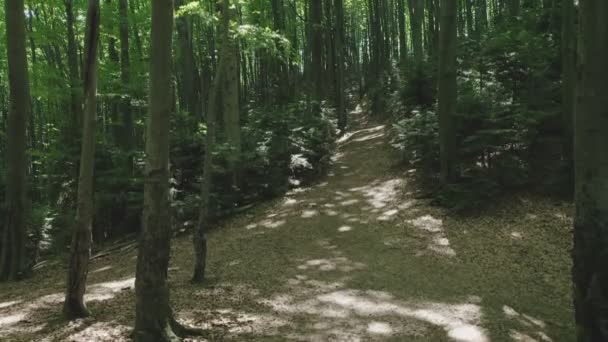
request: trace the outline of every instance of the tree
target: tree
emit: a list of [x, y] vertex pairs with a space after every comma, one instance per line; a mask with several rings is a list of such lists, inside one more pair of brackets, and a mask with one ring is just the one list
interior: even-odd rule
[[457, 93], [456, 55], [457, 39], [457, 2], [450, 0], [442, 0], [440, 8], [440, 36], [438, 98], [438, 104], [440, 147], [441, 176], [444, 183], [451, 181], [454, 175], [453, 164], [454, 156], [455, 136], [453, 120], [456, 111]]
[[27, 57], [26, 50], [25, 13], [23, 0], [5, 0], [5, 6], [8, 70], [10, 93], [10, 105], [7, 130], [7, 165], [6, 188], [6, 211], [0, 260], [0, 279], [16, 280], [21, 277], [26, 270], [26, 257], [25, 253], [27, 205], [26, 175], [27, 171], [26, 140], [26, 127], [30, 114], [30, 94]]
[[577, 334], [579, 342], [608, 341], [608, 332], [605, 325], [608, 320], [608, 269], [605, 264], [608, 259], [608, 84], [606, 80], [608, 76], [608, 42], [606, 35], [608, 31], [608, 2], [595, 0], [580, 0], [580, 34], [578, 54], [579, 70], [575, 123], [575, 155], [576, 209], [574, 222], [573, 275]]
[[180, 332], [172, 313], [169, 300], [169, 288], [167, 276], [170, 255], [171, 223], [169, 208], [169, 138], [170, 116], [173, 106], [173, 99], [171, 85], [171, 72], [172, 60], [171, 55], [173, 20], [173, 0], [152, 0], [152, 16], [150, 62], [149, 114], [146, 131], [146, 156], [143, 223], [138, 252], [135, 287], [136, 295], [136, 317], [133, 337], [135, 341], [150, 342], [177, 341]]
[[228, 163], [233, 179], [233, 186], [239, 187], [239, 166], [241, 151], [241, 131], [239, 109], [239, 74], [238, 69], [239, 57], [237, 43], [230, 31], [231, 20], [234, 16], [234, 9], [231, 8], [229, 0], [223, 0], [223, 45], [224, 53], [222, 57], [225, 58], [222, 94], [223, 116], [226, 136], [232, 150], [228, 158]]
[[[128, 0], [119, 0], [119, 11], [120, 23], [119, 27], [120, 47], [120, 68], [121, 82], [125, 89], [121, 103], [122, 124], [121, 143], [123, 150], [130, 154], [133, 150], [134, 146], [134, 142], [133, 131], [134, 127], [131, 105], [131, 77], [130, 48], [129, 31]], [[127, 161], [128, 170], [132, 170], [132, 157], [129, 157]]]
[[334, 0], [334, 11], [336, 17], [334, 23], [335, 48], [336, 70], [336, 80], [335, 93], [337, 108], [338, 127], [343, 135], [346, 130], [348, 122], [347, 121], [345, 94], [344, 63], [344, 49], [343, 45], [344, 35], [344, 6], [342, 0]]
[[423, 51], [422, 26], [424, 14], [424, 0], [409, 0], [410, 24], [411, 26], [412, 44], [414, 55], [414, 59], [417, 66], [420, 66], [423, 60]]
[[568, 170], [571, 170], [573, 159], [573, 130], [576, 72], [576, 55], [575, 22], [576, 18], [575, 11], [574, 0], [562, 0], [562, 30], [561, 43], [562, 65], [562, 122], [564, 143], [563, 152], [563, 157], [567, 165]]
[[85, 33], [85, 59], [84, 70], [85, 104], [80, 165], [80, 172], [78, 182], [78, 195], [76, 219], [71, 246], [66, 293], [63, 310], [64, 314], [69, 318], [75, 318], [84, 317], [90, 314], [84, 301], [84, 295], [86, 288], [86, 281], [90, 256], [92, 237], [92, 228], [94, 208], [93, 201], [93, 190], [96, 140], [95, 135], [96, 128], [98, 60], [100, 13], [99, 0], [89, 0], [87, 13]]

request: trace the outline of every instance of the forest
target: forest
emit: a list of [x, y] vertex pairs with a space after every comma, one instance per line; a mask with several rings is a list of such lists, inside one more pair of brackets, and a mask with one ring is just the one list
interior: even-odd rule
[[321, 341], [608, 342], [608, 1], [598, 0], [3, 0], [0, 19], [0, 341], [126, 341], [149, 342], [206, 341]]

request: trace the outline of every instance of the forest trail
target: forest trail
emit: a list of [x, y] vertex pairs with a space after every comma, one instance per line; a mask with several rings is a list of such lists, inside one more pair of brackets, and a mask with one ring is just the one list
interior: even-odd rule
[[[177, 238], [174, 243], [170, 275], [173, 307], [181, 321], [210, 330], [209, 340], [308, 341], [568, 341], [574, 338], [571, 315], [568, 250], [569, 246], [570, 206], [557, 202], [520, 198], [486, 216], [463, 218], [450, 216], [415, 196], [407, 174], [395, 167], [397, 158], [386, 144], [387, 127], [370, 121], [359, 107], [351, 114], [356, 125], [348, 135], [340, 140], [332, 170], [324, 180], [309, 187], [292, 190], [282, 198], [262, 205], [228, 222], [211, 234], [207, 285], [197, 286], [189, 283], [192, 260], [190, 236]], [[129, 248], [92, 261], [87, 298], [95, 317], [68, 324], [59, 317], [66, 270], [58, 264], [51, 264], [37, 271], [34, 278], [21, 283], [0, 285], [0, 341], [127, 341], [134, 314], [133, 286], [136, 251]]]

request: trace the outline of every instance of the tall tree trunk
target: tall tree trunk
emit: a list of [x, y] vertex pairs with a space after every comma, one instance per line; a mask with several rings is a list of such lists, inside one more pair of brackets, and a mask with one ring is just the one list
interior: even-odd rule
[[466, 8], [465, 6], [466, 12], [466, 19], [467, 33], [467, 37], [471, 37], [474, 35], [474, 31], [473, 10], [473, 1], [475, 0], [465, 0]]
[[[193, 283], [202, 283], [205, 278], [207, 251], [207, 238], [206, 233], [212, 217], [211, 208], [211, 197], [213, 174], [213, 166], [214, 160], [213, 155], [215, 151], [217, 114], [220, 109], [218, 105], [220, 98], [220, 87], [222, 87], [225, 70], [225, 63], [227, 59], [225, 55], [228, 51], [222, 43], [222, 50], [209, 96], [206, 112], [206, 118], [207, 132], [205, 144], [205, 150], [203, 172], [203, 179], [201, 187], [201, 198], [197, 228], [193, 235], [193, 242], [195, 254], [195, 262], [192, 280]], [[223, 36], [223, 40], [229, 37]]]
[[234, 10], [231, 8], [229, 0], [223, 0], [223, 33], [224, 37], [222, 49], [225, 49], [223, 56], [225, 58], [224, 71], [225, 72], [223, 81], [222, 96], [223, 114], [226, 136], [232, 150], [228, 158], [229, 167], [233, 177], [233, 186], [238, 188], [239, 184], [240, 172], [239, 168], [241, 153], [241, 133], [239, 109], [239, 83], [238, 70], [239, 64], [237, 42], [230, 33], [230, 26]]
[[73, 4], [73, 0], [65, 0], [66, 19], [67, 29], [67, 49], [68, 65], [70, 85], [70, 108], [71, 114], [69, 129], [65, 131], [71, 138], [72, 147], [74, 151], [78, 149], [77, 143], [80, 140], [72, 138], [76, 135], [72, 134], [81, 127], [83, 113], [81, 87], [81, 80], [79, 74], [77, 50], [74, 27], [75, 17], [74, 19]]
[[577, 98], [575, 122], [576, 210], [574, 221], [573, 274], [577, 334], [579, 342], [608, 341], [608, 331], [605, 326], [608, 321], [608, 269], [605, 264], [608, 259], [608, 82], [608, 42], [606, 35], [608, 31], [608, 2], [597, 0], [583, 0], [579, 2], [581, 12], [580, 21], [581, 25], [578, 60], [579, 61]]
[[7, 130], [7, 161], [6, 188], [6, 212], [0, 260], [0, 279], [16, 280], [21, 277], [26, 270], [26, 257], [25, 253], [27, 204], [26, 176], [27, 170], [26, 143], [26, 127], [31, 110], [30, 105], [30, 93], [26, 47], [25, 17], [23, 0], [5, 0], [5, 18], [6, 28], [8, 69], [10, 93], [10, 105]]
[[323, 41], [322, 12], [322, 4], [320, 0], [309, 0], [309, 16], [311, 35], [310, 41], [312, 58], [311, 71], [311, 85], [310, 83], [312, 99], [315, 103], [313, 107], [313, 111], [317, 111], [320, 110], [320, 103], [323, 98]]
[[488, 22], [487, 13], [487, 0], [476, 0], [475, 19], [475, 24], [476, 36], [479, 38], [483, 32], [487, 29], [487, 20]]
[[173, 0], [152, 0], [152, 24], [151, 31], [149, 116], [147, 122], [147, 127], [143, 225], [139, 245], [136, 274], [136, 319], [133, 337], [135, 341], [145, 342], [160, 341], [158, 342], [179, 340], [172, 324], [173, 317], [169, 299], [169, 289], [167, 275], [170, 255], [171, 223], [169, 208], [169, 137], [170, 115], [174, 104], [171, 86], [171, 62], [173, 19]]
[[451, 181], [454, 175], [453, 162], [455, 155], [455, 136], [453, 120], [456, 111], [457, 95], [456, 51], [457, 43], [457, 2], [452, 0], [441, 0], [440, 15], [441, 20], [440, 31], [439, 72], [438, 83], [439, 87], [438, 98], [438, 108], [440, 136], [440, 149], [441, 177], [443, 182], [447, 183]]
[[344, 48], [343, 44], [344, 36], [344, 9], [343, 0], [334, 0], [334, 5], [335, 19], [334, 24], [336, 71], [336, 86], [335, 86], [337, 106], [338, 128], [343, 135], [345, 133], [348, 122], [345, 97], [344, 62]]
[[412, 44], [414, 52], [414, 59], [417, 66], [421, 64], [423, 60], [423, 45], [422, 30], [422, 26], [424, 11], [424, 0], [409, 0], [410, 20], [411, 31], [412, 39]]
[[93, 200], [93, 188], [94, 174], [96, 110], [98, 51], [100, 15], [99, 0], [89, 0], [86, 23], [85, 36], [85, 64], [84, 69], [85, 103], [80, 170], [78, 185], [78, 193], [77, 212], [70, 253], [70, 259], [66, 293], [63, 311], [68, 318], [76, 318], [88, 316], [89, 312], [83, 298], [86, 288], [86, 282], [91, 246], [93, 213], [94, 209]]
[[[179, 94], [180, 102], [180, 106], [192, 115], [197, 115], [199, 105], [199, 101], [197, 97], [197, 85], [196, 81], [198, 77], [195, 62], [191, 19], [187, 16], [181, 16], [176, 19], [177, 36], [179, 49], [178, 48], [177, 60], [178, 62], [176, 66], [179, 72], [180, 84]], [[183, 5], [183, 0], [175, 0], [175, 7], [178, 8]]]
[[401, 68], [405, 67], [407, 62], [408, 48], [406, 17], [405, 0], [398, 0], [398, 13], [399, 35], [399, 52]]
[[[119, 0], [119, 13], [120, 23], [119, 27], [120, 45], [120, 56], [121, 82], [123, 86], [123, 91], [120, 109], [122, 117], [121, 148], [126, 152], [130, 154], [134, 148], [134, 125], [131, 104], [131, 97], [132, 93], [131, 84], [130, 48], [129, 33], [129, 29], [128, 0]], [[133, 158], [129, 155], [127, 162], [128, 170], [131, 171], [133, 166]]]
[[574, 0], [561, 0], [562, 4], [562, 33], [561, 42], [562, 64], [562, 117], [563, 137], [564, 141], [563, 150], [563, 157], [568, 166], [567, 169], [572, 171], [573, 155], [573, 137], [574, 133], [573, 129], [574, 111], [575, 96], [576, 68], [576, 45], [575, 30], [576, 20]]

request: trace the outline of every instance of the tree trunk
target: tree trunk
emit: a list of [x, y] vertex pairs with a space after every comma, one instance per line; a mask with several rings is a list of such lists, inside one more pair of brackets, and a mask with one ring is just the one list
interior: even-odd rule
[[223, 0], [223, 33], [224, 37], [222, 49], [225, 49], [222, 57], [225, 57], [224, 72], [225, 72], [223, 81], [222, 96], [223, 114], [226, 136], [232, 150], [228, 158], [229, 168], [233, 178], [233, 186], [238, 188], [239, 184], [239, 169], [241, 150], [241, 133], [239, 109], [239, 88], [238, 65], [238, 50], [237, 43], [230, 33], [230, 22], [233, 17], [234, 10], [230, 8], [230, 0]]
[[315, 103], [313, 107], [314, 112], [320, 111], [320, 103], [323, 98], [323, 46], [322, 10], [322, 4], [320, 0], [309, 0], [309, 16], [311, 35], [310, 43], [311, 47], [312, 64], [311, 65], [311, 85], [310, 83], [312, 99]]
[[[130, 56], [129, 26], [128, 5], [128, 0], [119, 0], [119, 11], [120, 23], [119, 27], [120, 45], [120, 58], [121, 80], [123, 87], [123, 91], [120, 109], [122, 117], [121, 148], [126, 152], [130, 154], [134, 148], [134, 127], [131, 104], [131, 97], [132, 91], [131, 87]], [[127, 163], [128, 170], [132, 171], [133, 158], [129, 155]]]
[[561, 39], [562, 65], [562, 117], [563, 137], [564, 141], [563, 148], [563, 157], [569, 171], [569, 173], [572, 169], [573, 157], [573, 129], [574, 111], [576, 72], [576, 46], [575, 29], [576, 21], [574, 0], [562, 0], [562, 35]]
[[78, 183], [78, 191], [77, 212], [70, 253], [70, 259], [65, 300], [63, 310], [64, 314], [70, 319], [88, 316], [89, 312], [83, 298], [85, 293], [92, 238], [92, 225], [94, 208], [93, 201], [93, 193], [95, 146], [96, 142], [95, 136], [96, 116], [97, 77], [100, 15], [99, 0], [89, 0], [87, 14], [85, 34], [85, 63], [84, 67], [85, 107], [83, 125], [82, 146], [80, 164], [80, 173]]
[[442, 181], [446, 184], [451, 181], [454, 175], [453, 164], [455, 149], [455, 136], [453, 120], [456, 111], [457, 95], [456, 53], [457, 41], [457, 2], [452, 0], [441, 0], [440, 15], [441, 19], [440, 32], [439, 71], [438, 83], [439, 87], [438, 98], [438, 107], [440, 138], [440, 151], [441, 173]]
[[227, 51], [223, 45], [220, 59], [217, 67], [213, 85], [209, 94], [208, 105], [206, 112], [207, 136], [206, 134], [203, 174], [203, 179], [201, 187], [201, 200], [197, 228], [193, 235], [193, 242], [195, 254], [195, 263], [192, 280], [193, 283], [202, 283], [205, 277], [207, 250], [207, 239], [206, 232], [212, 216], [211, 209], [211, 197], [213, 174], [213, 154], [215, 150], [217, 113], [219, 109], [218, 103], [220, 99], [220, 88], [223, 82], [225, 69], [224, 64], [226, 60], [224, 55]]
[[[199, 102], [197, 96], [196, 81], [198, 77], [198, 71], [196, 70], [194, 52], [192, 29], [191, 19], [187, 16], [181, 16], [176, 19], [177, 36], [178, 42], [177, 67], [181, 86], [179, 90], [180, 105], [184, 110], [192, 115], [198, 115]], [[183, 0], [176, 0], [175, 5], [176, 9], [182, 6]]]
[[336, 16], [334, 26], [336, 70], [336, 86], [335, 86], [337, 106], [338, 128], [343, 135], [346, 130], [348, 122], [345, 97], [344, 62], [344, 48], [343, 44], [344, 34], [344, 11], [343, 0], [334, 0], [334, 11]]
[[424, 12], [424, 0], [409, 0], [410, 19], [412, 42], [414, 53], [414, 59], [417, 66], [420, 66], [423, 60], [423, 53], [422, 24]]
[[7, 130], [7, 147], [6, 202], [6, 214], [0, 260], [0, 279], [16, 280], [20, 278], [26, 270], [25, 242], [26, 238], [27, 196], [26, 179], [27, 167], [26, 144], [26, 127], [31, 110], [30, 105], [30, 94], [26, 48], [26, 41], [24, 5], [23, 0], [5, 0], [5, 18], [6, 28], [8, 69], [10, 93], [10, 105]]
[[399, 52], [401, 68], [405, 68], [407, 61], [408, 50], [407, 35], [405, 0], [398, 0], [398, 13], [399, 35], [399, 45], [400, 43]]
[[573, 275], [577, 334], [579, 342], [608, 341], [608, 331], [606, 327], [608, 320], [608, 269], [605, 264], [608, 259], [608, 82], [608, 62], [608, 41], [605, 36], [608, 31], [608, 2], [596, 0], [581, 0], [580, 5], [581, 15], [580, 20], [579, 61], [577, 98], [575, 122], [576, 210], [574, 222]]
[[[77, 51], [74, 28], [74, 23], [75, 21], [73, 9], [73, 0], [65, 0], [67, 32], [67, 51], [70, 87], [70, 107], [71, 115], [69, 128], [66, 135], [70, 137], [74, 136], [73, 132], [77, 131], [81, 126], [83, 113], [81, 88], [81, 80], [79, 76], [78, 60]], [[78, 139], [70, 138], [74, 152], [77, 150]]]
[[136, 274], [136, 319], [133, 337], [135, 341], [148, 342], [179, 341], [172, 324], [173, 318], [169, 300], [169, 289], [167, 275], [170, 255], [171, 223], [169, 208], [169, 138], [170, 116], [173, 106], [173, 99], [171, 85], [171, 62], [173, 19], [173, 0], [152, 0], [152, 19], [151, 36], [149, 114], [147, 126], [143, 224], [139, 245]]

